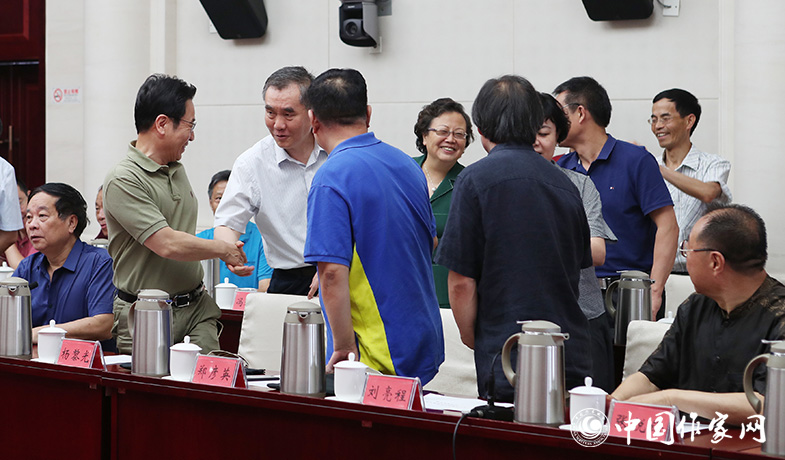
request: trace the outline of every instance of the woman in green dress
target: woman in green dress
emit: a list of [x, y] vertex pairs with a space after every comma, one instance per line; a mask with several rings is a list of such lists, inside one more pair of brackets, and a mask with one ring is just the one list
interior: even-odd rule
[[[416, 146], [424, 155], [414, 159], [422, 168], [427, 181], [431, 205], [435, 216], [438, 239], [442, 236], [449, 211], [454, 181], [464, 167], [457, 162], [473, 139], [471, 122], [462, 105], [450, 98], [441, 98], [424, 107], [419, 114], [414, 130], [417, 137]], [[449, 308], [447, 285], [448, 270], [444, 267], [433, 263], [433, 271], [437, 296], [441, 308]]]

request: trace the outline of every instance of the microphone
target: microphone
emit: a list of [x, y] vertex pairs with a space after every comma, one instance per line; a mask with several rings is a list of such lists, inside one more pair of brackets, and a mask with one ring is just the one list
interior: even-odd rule
[[39, 283], [36, 281], [32, 281], [34, 282], [29, 283], [28, 287], [30, 288], [28, 289], [33, 289], [37, 287], [38, 287]]
[[514, 413], [512, 408], [503, 407], [495, 405], [495, 374], [494, 370], [497, 359], [499, 356], [499, 352], [497, 352], [492, 361], [488, 384], [488, 404], [486, 405], [476, 407], [469, 412], [466, 416], [487, 419], [506, 421], [512, 422], [514, 419]]

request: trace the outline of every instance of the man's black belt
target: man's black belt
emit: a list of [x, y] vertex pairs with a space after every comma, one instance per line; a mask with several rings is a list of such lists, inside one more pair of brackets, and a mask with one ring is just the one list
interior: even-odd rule
[[[204, 291], [204, 284], [200, 282], [199, 286], [193, 290], [187, 293], [173, 296], [170, 299], [173, 307], [186, 307], [192, 302], [196, 301]], [[137, 300], [137, 295], [131, 294], [127, 292], [117, 289], [116, 292], [117, 297], [125, 302], [132, 303]]]
[[316, 266], [312, 265], [308, 266], [290, 269], [273, 269], [276, 271], [280, 272], [281, 274], [285, 274], [291, 276], [301, 276], [306, 277], [304, 276], [312, 277], [316, 272]]

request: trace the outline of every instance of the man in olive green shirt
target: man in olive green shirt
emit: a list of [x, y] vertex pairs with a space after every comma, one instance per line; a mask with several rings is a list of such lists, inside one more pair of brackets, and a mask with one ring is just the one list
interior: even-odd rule
[[159, 289], [168, 293], [172, 300], [174, 325], [173, 336], [175, 342], [180, 342], [186, 334], [206, 353], [219, 348], [217, 333], [217, 321], [220, 311], [213, 299], [205, 293], [202, 283], [203, 273], [199, 260], [218, 257], [228, 264], [243, 265], [246, 260], [240, 243], [236, 245], [219, 240], [204, 240], [194, 236], [197, 213], [197, 201], [183, 166], [179, 161], [188, 143], [194, 139], [195, 111], [192, 100], [196, 91], [195, 87], [177, 78], [156, 74], [147, 79], [138, 92], [135, 108], [137, 140], [130, 143], [127, 156], [107, 174], [104, 184], [104, 206], [109, 236], [109, 252], [114, 262], [114, 283], [118, 291], [114, 303], [114, 328], [120, 353], [130, 353], [132, 343], [127, 324], [128, 309], [141, 289]]

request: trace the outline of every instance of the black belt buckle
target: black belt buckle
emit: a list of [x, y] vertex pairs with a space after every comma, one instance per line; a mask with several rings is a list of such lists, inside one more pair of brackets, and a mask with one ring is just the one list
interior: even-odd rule
[[190, 294], [180, 294], [182, 295], [173, 296], [171, 299], [171, 305], [174, 307], [185, 307], [189, 306], [190, 302]]

